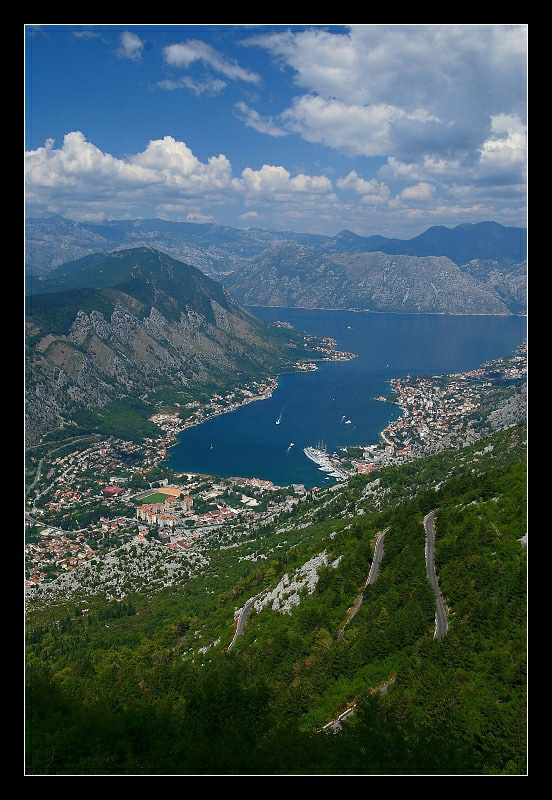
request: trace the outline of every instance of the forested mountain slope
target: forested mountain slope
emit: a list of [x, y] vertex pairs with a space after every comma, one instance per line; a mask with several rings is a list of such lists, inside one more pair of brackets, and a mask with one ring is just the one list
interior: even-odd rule
[[[79, 591], [65, 601], [36, 597], [28, 603], [28, 773], [37, 774], [523, 774], [526, 770], [526, 426], [516, 426], [461, 450], [378, 471], [309, 496], [293, 510], [266, 524], [216, 536], [204, 545], [205, 568], [193, 578], [156, 592], [133, 591], [116, 603], [103, 597], [100, 585]], [[435, 509], [437, 573], [448, 613], [449, 629], [444, 639], [434, 639], [435, 597], [427, 579], [423, 516]], [[376, 582], [366, 587], [377, 535], [386, 528], [384, 552]], [[238, 613], [252, 597], [256, 600], [243, 632], [229, 652]], [[320, 730], [348, 708], [355, 710], [336, 735]], [[348, 621], [361, 593], [364, 600], [355, 616]]]

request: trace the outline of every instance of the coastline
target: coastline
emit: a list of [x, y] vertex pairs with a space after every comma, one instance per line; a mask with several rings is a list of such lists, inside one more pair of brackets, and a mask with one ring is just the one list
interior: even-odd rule
[[[475, 369], [436, 376], [408, 376], [391, 380], [392, 392], [389, 396], [380, 395], [372, 399], [395, 406], [400, 412], [398, 417], [389, 421], [380, 432], [377, 443], [348, 445], [359, 452], [352, 457], [347, 455], [347, 448], [343, 448], [337, 458], [348, 477], [383, 467], [401, 464], [450, 447], [466, 446], [479, 438], [481, 425], [473, 417], [475, 412], [483, 408], [486, 390], [500, 372], [501, 379], [518, 381], [526, 375], [526, 340], [512, 355], [488, 362]], [[176, 446], [178, 434], [189, 428], [257, 400], [269, 399], [278, 385], [282, 374], [255, 385], [256, 391], [236, 401], [234, 397], [238, 390], [219, 400], [226, 404], [212, 407], [206, 404], [196, 407], [196, 415], [184, 421], [177, 415], [154, 415], [151, 419], [163, 428], [165, 435], [159, 454], [163, 460], [167, 458], [166, 448]], [[333, 351], [333, 358], [315, 359], [320, 361], [347, 360], [355, 355]], [[296, 365], [297, 371], [317, 367], [311, 362]]]
[[[260, 390], [254, 393], [249, 386], [242, 388], [238, 387], [230, 392], [226, 396], [214, 395], [209, 402], [202, 405], [199, 401], [192, 402], [186, 407], [195, 409], [194, 413], [185, 420], [181, 419], [180, 412], [160, 412], [153, 415], [148, 419], [165, 431], [165, 436], [173, 439], [170, 445], [165, 437], [164, 448], [176, 447], [178, 435], [188, 429], [199, 425], [222, 414], [229, 413], [253, 402], [269, 399], [278, 387], [280, 377], [288, 372], [283, 372], [274, 377], [257, 382], [253, 382], [253, 386], [257, 386]], [[355, 353], [336, 350], [330, 347], [327, 352], [328, 356], [317, 358], [312, 358], [304, 362], [296, 362], [290, 372], [307, 372], [317, 370], [316, 362], [342, 362], [351, 360], [357, 357]], [[241, 401], [232, 400], [238, 392], [243, 394]], [[223, 401], [225, 405], [213, 408], [210, 404], [218, 405], [217, 400]]]
[[264, 309], [289, 309], [303, 311], [325, 311], [367, 314], [378, 315], [402, 315], [406, 314], [414, 316], [420, 316], [427, 315], [431, 316], [496, 317], [504, 317], [508, 316], [521, 317], [527, 317], [527, 311], [500, 313], [471, 313], [444, 311], [414, 311], [410, 312], [400, 311], [386, 311], [366, 309], [337, 307], [337, 308], [327, 307], [296, 306], [276, 305], [246, 305], [249, 310], [257, 308]]
[[[243, 398], [240, 402], [236, 402], [220, 408], [212, 409], [206, 413], [194, 418], [193, 416], [183, 421], [178, 412], [170, 413], [161, 412], [153, 415], [148, 419], [160, 427], [168, 435], [175, 440], [172, 444], [165, 446], [172, 447], [177, 444], [176, 438], [179, 434], [192, 427], [195, 427], [209, 420], [226, 413], [229, 413], [252, 402], [269, 399], [278, 385], [278, 378], [270, 380], [269, 386], [257, 394], [252, 394]], [[196, 410], [198, 415], [207, 410], [208, 404], [202, 406], [199, 402]]]

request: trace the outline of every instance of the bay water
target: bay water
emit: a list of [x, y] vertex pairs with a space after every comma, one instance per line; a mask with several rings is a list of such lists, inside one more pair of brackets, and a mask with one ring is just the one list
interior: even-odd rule
[[271, 398], [251, 403], [179, 433], [177, 444], [169, 450], [168, 465], [177, 472], [198, 473], [223, 477], [253, 477], [271, 481], [278, 486], [302, 484], [309, 488], [334, 484], [304, 455], [303, 448], [324, 442], [330, 453], [346, 446], [373, 444], [380, 441], [380, 432], [402, 413], [396, 405], [379, 401], [375, 397], [390, 394], [390, 379], [408, 376], [447, 374], [475, 369], [487, 361], [512, 354], [526, 337], [526, 318], [517, 316], [470, 316], [415, 314], [374, 314], [358, 312], [252, 307], [251, 312], [266, 322], [282, 321], [310, 334], [336, 339], [336, 349], [356, 353], [356, 359], [339, 362], [317, 362], [318, 370], [282, 375]]

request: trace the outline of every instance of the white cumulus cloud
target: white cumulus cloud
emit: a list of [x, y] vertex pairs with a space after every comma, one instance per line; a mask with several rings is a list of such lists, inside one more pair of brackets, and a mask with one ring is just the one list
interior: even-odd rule
[[358, 195], [361, 195], [361, 200], [364, 204], [375, 205], [385, 204], [390, 199], [390, 191], [388, 186], [384, 183], [378, 181], [374, 178], [366, 180], [359, 176], [354, 169], [345, 178], [341, 178], [336, 181], [337, 187], [346, 192], [353, 192]]
[[508, 169], [515, 175], [523, 163], [525, 127], [514, 115], [494, 117], [477, 162], [468, 169], [458, 161], [434, 158], [411, 164], [390, 158], [378, 177], [365, 177], [355, 168], [340, 176], [337, 169], [333, 181], [325, 174], [310, 174], [304, 169], [294, 174], [281, 164], [264, 163], [259, 169], [248, 165], [235, 177], [228, 157], [221, 152], [201, 161], [186, 143], [171, 136], [151, 140], [141, 152], [119, 157], [103, 151], [78, 131], [67, 133], [59, 147], [49, 138], [43, 146], [26, 153], [27, 215], [59, 214], [75, 220], [129, 219], [154, 217], [201, 222], [215, 221], [220, 214], [227, 215], [222, 224], [253, 224], [260, 221], [268, 228], [300, 230], [333, 235], [344, 227], [364, 235], [372, 233], [396, 235], [397, 227], [413, 236], [431, 224], [451, 224], [458, 220], [500, 219], [505, 224], [523, 224], [518, 206], [524, 187], [518, 183], [496, 184], [496, 175]]
[[400, 196], [401, 200], [406, 201], [422, 202], [430, 200], [433, 196], [435, 192], [435, 186], [424, 182], [422, 182], [412, 186], [410, 186], [401, 191]]
[[51, 138], [42, 148], [26, 153], [26, 186], [28, 207], [35, 213], [53, 212], [82, 218], [85, 213], [97, 214], [102, 209], [104, 214], [124, 216], [133, 215], [143, 216], [144, 208], [150, 208], [150, 214], [154, 214], [157, 207], [196, 197], [209, 196], [213, 202], [225, 197], [231, 189], [232, 172], [230, 163], [224, 155], [213, 156], [204, 164], [194, 155], [184, 142], [180, 142], [169, 136], [150, 142], [143, 152], [123, 159], [104, 153], [86, 139], [82, 132], [76, 131], [65, 135], [61, 148], [56, 149]]
[[389, 124], [401, 114], [400, 110], [385, 104], [374, 106], [350, 105], [338, 100], [329, 100], [313, 95], [304, 95], [294, 100], [291, 106], [281, 114], [289, 130], [299, 134], [308, 141], [321, 143], [351, 155], [359, 155], [370, 156], [386, 154], [393, 150]]
[[127, 58], [131, 60], [136, 61], [140, 59], [144, 45], [140, 38], [135, 34], [125, 30], [120, 37], [120, 46], [117, 51], [117, 55], [122, 58]]
[[251, 38], [243, 43], [269, 50], [292, 75], [297, 94], [277, 118], [284, 128], [311, 142], [319, 143], [352, 156], [387, 156], [407, 165], [416, 165], [422, 178], [421, 164], [427, 159], [469, 163], [478, 160], [481, 148], [489, 149], [489, 120], [518, 117], [523, 124], [526, 96], [527, 26], [494, 24], [470, 25], [351, 25], [346, 33], [318, 26], [302, 31], [289, 30]]
[[400, 121], [413, 121], [419, 124], [437, 121], [423, 109], [415, 109], [411, 112], [407, 112], [397, 106], [384, 103], [368, 105], [350, 104], [334, 99], [326, 99], [316, 95], [308, 94], [295, 98], [292, 103], [280, 116], [289, 131], [300, 134], [307, 141], [321, 143], [352, 156], [377, 156], [386, 155], [393, 151], [395, 146], [394, 124]]
[[527, 128], [517, 115], [498, 114], [491, 119], [491, 136], [483, 143], [480, 160], [482, 167], [493, 170], [512, 169], [510, 168], [525, 170], [527, 154]]
[[277, 200], [286, 200], [289, 196], [297, 194], [327, 194], [332, 192], [332, 182], [325, 176], [309, 176], [301, 173], [292, 178], [288, 170], [281, 166], [263, 165], [258, 171], [248, 167], [242, 171], [241, 179], [234, 179], [234, 184], [237, 189], [243, 191], [249, 196], [269, 198]]
[[209, 158], [208, 163], [204, 164], [196, 157], [185, 143], [177, 140], [170, 136], [166, 136], [162, 139], [151, 141], [143, 152], [136, 155], [130, 159], [132, 164], [147, 169], [164, 176], [167, 186], [174, 186], [192, 193], [224, 189], [229, 186], [232, 175], [231, 165], [225, 155]]
[[190, 211], [186, 217], [186, 221], [201, 224], [213, 222], [215, 221], [212, 215], [208, 215], [198, 211]]
[[127, 187], [165, 183], [165, 178], [162, 174], [138, 164], [134, 165], [104, 153], [98, 148], [86, 140], [83, 134], [77, 131], [65, 134], [62, 149], [54, 150], [54, 140], [49, 139], [42, 148], [26, 153], [27, 182], [31, 191], [50, 187], [103, 185], [107, 182], [114, 182], [118, 185]]

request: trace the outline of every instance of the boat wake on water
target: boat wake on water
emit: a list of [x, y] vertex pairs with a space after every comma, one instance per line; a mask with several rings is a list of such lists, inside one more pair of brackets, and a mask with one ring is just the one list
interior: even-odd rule
[[283, 417], [284, 411], [285, 411], [288, 404], [288, 402], [286, 402], [282, 408], [277, 419], [276, 420], [276, 425], [279, 425], [281, 422]]

